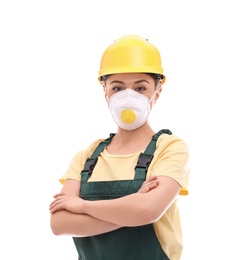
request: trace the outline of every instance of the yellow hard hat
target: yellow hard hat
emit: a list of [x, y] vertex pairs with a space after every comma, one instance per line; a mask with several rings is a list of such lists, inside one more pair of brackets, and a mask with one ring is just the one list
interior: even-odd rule
[[165, 79], [161, 62], [160, 54], [158, 50], [155, 46], [148, 42], [148, 40], [140, 37], [136, 35], [127, 35], [117, 40], [105, 50], [102, 56], [100, 64], [100, 69], [98, 75], [98, 79], [101, 83], [103, 76], [114, 74], [123, 73], [147, 73], [158, 74], [160, 79], [163, 84]]

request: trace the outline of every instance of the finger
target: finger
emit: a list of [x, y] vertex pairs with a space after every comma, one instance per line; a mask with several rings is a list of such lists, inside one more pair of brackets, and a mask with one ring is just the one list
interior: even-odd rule
[[62, 200], [58, 200], [60, 201], [57, 201], [49, 207], [50, 213], [53, 213], [59, 210], [64, 209], [64, 201]]
[[154, 181], [149, 183], [148, 183], [142, 186], [140, 190], [138, 191], [143, 193], [144, 192], [148, 192], [153, 189], [157, 187], [158, 186], [158, 182]]
[[55, 207], [51, 209], [50, 210], [51, 215], [52, 214], [62, 209], [63, 208], [61, 208], [58, 206]]
[[159, 185], [157, 183], [153, 183], [148, 187], [149, 189], [150, 190], [151, 190], [157, 187]]
[[63, 196], [61, 196], [57, 198], [50, 204], [50, 208], [51, 208], [57, 205], [58, 204], [59, 204], [65, 200], [65, 197]]
[[150, 190], [149, 191], [157, 187], [158, 185], [158, 183], [154, 182], [152, 183], [148, 186], [146, 187]]
[[58, 198], [59, 196], [63, 196], [68, 194], [64, 192], [60, 192], [56, 194], [52, 197], [54, 198]]
[[144, 193], [149, 192], [149, 187], [145, 187], [142, 191]]
[[149, 192], [150, 188], [149, 190], [149, 186], [142, 186], [138, 192], [140, 193], [144, 193]]
[[157, 176], [153, 176], [151, 177], [144, 182], [143, 185], [145, 185], [153, 181], [158, 181]]
[[143, 184], [142, 186], [143, 188], [148, 187], [151, 185], [155, 184], [158, 185], [158, 180], [152, 180], [154, 181], [149, 181]]
[[148, 179], [147, 181], [149, 181], [147, 182], [157, 180], [157, 176], [152, 176], [149, 178]]

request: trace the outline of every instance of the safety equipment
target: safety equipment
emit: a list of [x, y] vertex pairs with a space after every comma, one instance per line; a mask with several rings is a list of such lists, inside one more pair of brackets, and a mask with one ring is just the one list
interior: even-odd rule
[[98, 78], [101, 83], [102, 76], [113, 74], [124, 73], [149, 73], [158, 74], [162, 83], [165, 81], [165, 77], [163, 74], [163, 69], [161, 63], [161, 59], [160, 54], [158, 50], [155, 46], [148, 42], [148, 40], [140, 37], [136, 35], [127, 35], [117, 40], [105, 50], [102, 56], [100, 64], [100, 69], [98, 74]]
[[153, 99], [155, 94], [153, 95], [151, 99], [144, 95], [139, 93], [131, 89], [127, 89], [114, 94], [109, 98], [108, 103], [109, 109], [114, 120], [119, 127], [128, 130], [133, 130], [143, 125], [146, 121], [150, 112], [150, 104]]

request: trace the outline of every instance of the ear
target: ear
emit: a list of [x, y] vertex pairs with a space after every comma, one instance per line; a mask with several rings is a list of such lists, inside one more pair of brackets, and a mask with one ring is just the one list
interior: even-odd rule
[[156, 93], [153, 100], [153, 104], [155, 104], [157, 101], [162, 91], [162, 85], [158, 86], [158, 88], [156, 89]]
[[103, 83], [103, 88], [105, 99], [108, 103], [107, 93], [107, 89], [105, 85]]

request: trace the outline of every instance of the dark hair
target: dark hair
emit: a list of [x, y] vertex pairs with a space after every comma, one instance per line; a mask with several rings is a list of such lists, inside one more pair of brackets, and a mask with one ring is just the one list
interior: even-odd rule
[[100, 76], [100, 80], [101, 82], [105, 82], [107, 79], [107, 78], [111, 76], [113, 74], [108, 74], [110, 75], [106, 75]]
[[160, 74], [150, 73], [144, 73], [150, 76], [156, 80], [161, 81], [164, 77], [164, 76]]
[[[154, 79], [160, 81], [164, 78], [164, 76], [160, 74], [150, 73], [144, 73], [150, 76]], [[111, 76], [113, 74], [107, 74], [109, 75], [104, 75], [100, 77], [100, 81], [104, 82], [108, 79], [107, 78]]]

